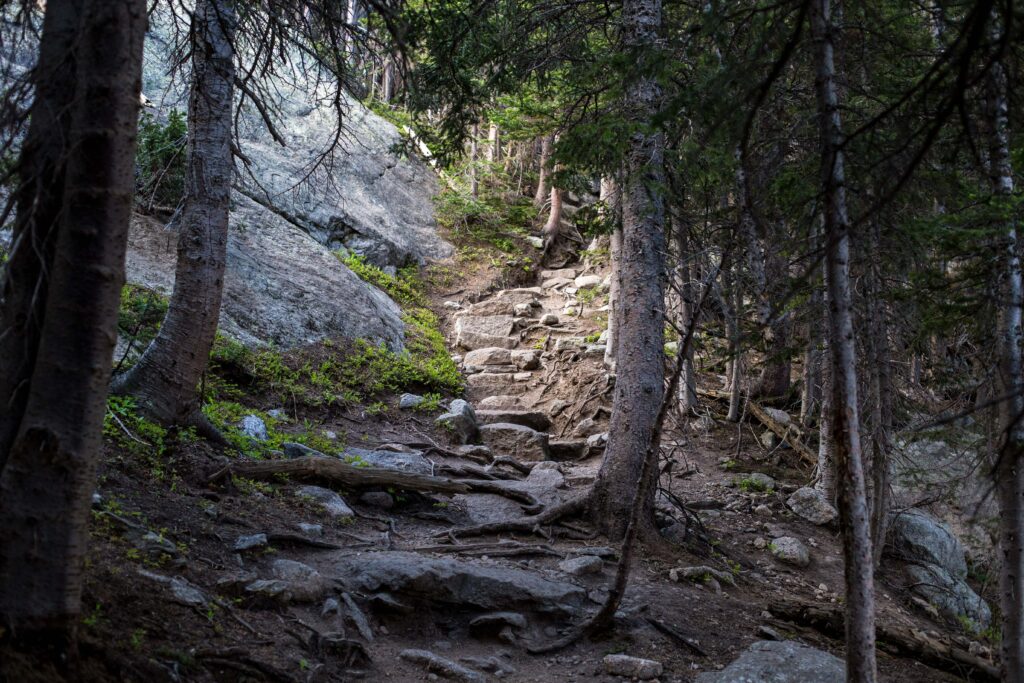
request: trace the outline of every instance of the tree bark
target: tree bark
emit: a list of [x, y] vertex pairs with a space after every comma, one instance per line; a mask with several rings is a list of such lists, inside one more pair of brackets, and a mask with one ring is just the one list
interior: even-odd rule
[[54, 247], [57, 237], [67, 158], [65, 154], [71, 121], [76, 72], [75, 42], [77, 38], [84, 0], [66, 0], [56, 4], [45, 14], [37, 64], [33, 74], [34, 93], [28, 130], [20, 151], [18, 173], [21, 181], [14, 192], [15, 213], [10, 252], [0, 293], [0, 400], [0, 472], [20, 426], [28, 398], [28, 391], [44, 323], [49, 282], [45, 274], [52, 270]]
[[822, 185], [825, 205], [826, 264], [830, 314], [832, 383], [831, 428], [834, 436], [836, 465], [839, 476], [839, 516], [843, 539], [846, 583], [846, 643], [847, 681], [872, 683], [877, 679], [875, 649], [873, 562], [859, 428], [855, 347], [852, 310], [852, 295], [849, 277], [850, 241], [845, 189], [843, 141], [834, 59], [836, 27], [832, 22], [830, 0], [811, 0], [811, 31], [815, 46], [816, 86], [820, 132]]
[[479, 144], [478, 140], [479, 132], [479, 128], [478, 124], [474, 124], [471, 135], [470, 144], [469, 167], [471, 196], [476, 199], [479, 194], [479, 185], [477, 169], [478, 156], [479, 156], [478, 148]]
[[541, 146], [538, 184], [534, 199], [534, 204], [539, 208], [543, 207], [547, 200], [550, 192], [549, 181], [550, 171], [549, 167], [553, 140], [553, 135], [544, 135], [541, 139]]
[[[67, 655], [73, 643], [81, 603], [82, 569], [88, 538], [88, 523], [115, 339], [134, 182], [134, 158], [141, 79], [142, 45], [148, 19], [144, 0], [51, 0], [47, 3], [45, 26], [58, 31], [43, 34], [43, 53], [60, 46], [75, 68], [67, 139], [61, 140], [66, 163], [63, 186], [42, 189], [38, 198], [60, 201], [57, 235], [45, 304], [46, 310], [19, 428], [0, 477], [0, 622], [19, 639]], [[76, 25], [72, 54], [67, 52], [67, 26]], [[60, 70], [40, 72], [39, 77], [64, 77]], [[52, 99], [36, 99], [34, 108], [50, 106]]]
[[[685, 226], [676, 214], [669, 214], [673, 216], [672, 225], [675, 238], [678, 263], [676, 270], [677, 284], [679, 292], [679, 329], [688, 329], [692, 323], [694, 311], [694, 302], [699, 296], [696, 272]], [[684, 358], [678, 389], [679, 410], [684, 414], [690, 414], [698, 405], [696, 390], [696, 379], [693, 360], [693, 345], [691, 344]]]
[[493, 123], [489, 127], [488, 137], [487, 160], [491, 163], [498, 163], [501, 159], [501, 142], [500, 129], [497, 124]]
[[611, 269], [609, 296], [608, 335], [604, 363], [611, 373], [615, 371], [619, 336], [620, 281], [622, 233], [619, 187], [617, 181], [608, 175], [601, 179], [601, 198], [604, 203], [607, 218], [613, 226], [609, 241], [609, 258]]
[[[1021, 394], [1024, 363], [1022, 357], [1024, 288], [1016, 224], [1011, 216], [1005, 230], [999, 266], [1000, 283], [997, 290], [1001, 304], [998, 319], [999, 359], [998, 374], [1001, 391], [1009, 397], [999, 405], [1000, 443], [994, 472], [996, 492], [1000, 511], [999, 525], [1001, 641], [1000, 646], [1002, 679], [1004, 683], [1022, 683], [1024, 679], [1024, 547], [1024, 467], [1021, 462], [1024, 451], [1024, 398]], [[991, 65], [986, 84], [990, 135], [990, 180], [998, 208], [1003, 209], [1015, 191], [1009, 141], [1008, 96], [1008, 78], [1005, 65], [998, 59]]]
[[224, 282], [230, 193], [234, 164], [231, 151], [234, 66], [233, 35], [236, 23], [234, 0], [200, 0], [194, 14], [192, 83], [189, 108], [188, 165], [185, 200], [176, 221], [179, 227], [177, 267], [173, 292], [161, 330], [136, 364], [115, 383], [115, 392], [136, 396], [143, 412], [166, 424], [193, 425], [212, 432], [201, 413], [197, 385], [205, 371], [217, 328]]
[[545, 257], [552, 250], [561, 232], [563, 193], [559, 187], [552, 186], [550, 194], [550, 205], [549, 216], [542, 230]]
[[[617, 377], [606, 453], [594, 487], [591, 502], [593, 516], [598, 527], [614, 539], [622, 538], [630, 516], [630, 505], [651, 439], [664, 389], [664, 353], [663, 349], [664, 303], [663, 281], [665, 268], [664, 201], [661, 194], [664, 183], [664, 138], [660, 132], [638, 132], [631, 137], [626, 154], [622, 193], [623, 232], [620, 265], [620, 308]], [[637, 53], [642, 60], [655, 47], [662, 20], [661, 0], [625, 0], [622, 6], [623, 44], [627, 53]], [[645, 74], [630, 79], [626, 86], [625, 103], [630, 118], [637, 122], [650, 122], [659, 107], [662, 92], [655, 79]], [[642, 518], [645, 526], [652, 526], [654, 487], [641, 485], [647, 491]]]

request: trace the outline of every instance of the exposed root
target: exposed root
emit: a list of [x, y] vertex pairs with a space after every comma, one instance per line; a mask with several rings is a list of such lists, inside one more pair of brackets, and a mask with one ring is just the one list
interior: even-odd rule
[[449, 537], [454, 541], [458, 538], [510, 532], [529, 533], [539, 533], [544, 536], [542, 526], [556, 523], [560, 519], [580, 514], [585, 510], [590, 498], [590, 489], [575, 497], [560, 504], [550, 507], [543, 512], [534, 516], [499, 522], [492, 522], [470, 527], [450, 530], [436, 534], [435, 537]]
[[536, 515], [542, 512], [545, 506], [534, 496], [528, 492], [508, 487], [505, 482], [497, 481], [488, 481], [459, 479], [455, 481], [469, 487], [470, 491], [478, 493], [493, 493], [514, 500], [522, 505], [525, 512], [530, 515]]

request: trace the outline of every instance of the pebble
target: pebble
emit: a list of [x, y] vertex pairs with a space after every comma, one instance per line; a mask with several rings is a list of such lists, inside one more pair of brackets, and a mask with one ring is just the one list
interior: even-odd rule
[[581, 555], [581, 556], [568, 559], [561, 561], [558, 565], [559, 569], [573, 576], [579, 576], [600, 573], [603, 568], [603, 562], [601, 558], [594, 555]]
[[662, 675], [663, 669], [661, 662], [620, 654], [608, 654], [603, 659], [605, 670], [610, 674], [642, 680], [650, 680]]
[[297, 525], [301, 532], [308, 536], [315, 537], [323, 537], [323, 527], [319, 524], [301, 522]]
[[264, 546], [268, 545], [268, 539], [265, 533], [241, 536], [236, 539], [233, 548], [236, 551], [242, 551]]

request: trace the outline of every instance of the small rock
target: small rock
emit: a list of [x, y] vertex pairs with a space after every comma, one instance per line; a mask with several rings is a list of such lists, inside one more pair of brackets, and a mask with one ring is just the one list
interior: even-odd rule
[[519, 382], [529, 382], [532, 378], [532, 373], [528, 372], [518, 372], [513, 374], [514, 381]]
[[767, 640], [778, 641], [784, 640], [778, 632], [772, 628], [766, 625], [760, 625], [757, 634]]
[[603, 659], [605, 670], [610, 674], [642, 680], [654, 679], [662, 674], [663, 668], [662, 664], [658, 661], [628, 656], [621, 654], [608, 654]]
[[473, 440], [478, 433], [478, 426], [475, 414], [471, 405], [462, 399], [456, 399], [449, 404], [448, 412], [436, 418], [435, 424], [451, 432], [453, 440], [459, 444], [464, 444]]
[[325, 617], [332, 614], [339, 615], [341, 614], [341, 607], [339, 601], [333, 597], [328, 597], [324, 602], [321, 611], [321, 617]]
[[602, 280], [600, 276], [594, 275], [582, 275], [575, 278], [574, 283], [575, 286], [580, 289], [598, 286], [601, 284]]
[[606, 559], [614, 559], [617, 555], [617, 551], [613, 548], [605, 546], [582, 546], [570, 550], [570, 554], [579, 556], [590, 555]]
[[741, 474], [734, 479], [734, 484], [740, 488], [744, 488], [750, 491], [761, 492], [773, 491], [778, 487], [774, 479], [768, 475], [758, 472], [751, 472], [753, 473]]
[[92, 507], [99, 507], [103, 504], [103, 499], [100, 493], [94, 492], [92, 495]]
[[574, 431], [575, 435], [581, 437], [588, 437], [592, 435], [597, 434], [603, 431], [603, 427], [592, 418], [588, 417], [580, 421], [577, 425]]
[[236, 540], [233, 547], [234, 551], [242, 551], [260, 547], [268, 546], [268, 536], [264, 533], [257, 534], [240, 536]]
[[364, 504], [382, 509], [390, 509], [394, 507], [394, 498], [388, 493], [381, 490], [376, 492], [367, 492], [361, 495], [359, 500]]
[[282, 449], [286, 457], [293, 459], [303, 457], [328, 457], [324, 454], [303, 444], [292, 442], [283, 442]]
[[321, 524], [299, 522], [297, 525], [301, 532], [310, 537], [323, 537], [323, 528]]
[[771, 516], [772, 514], [771, 508], [767, 505], [763, 504], [759, 504], [753, 509], [753, 513], [760, 516]]
[[258, 441], [265, 441], [269, 438], [265, 422], [260, 417], [250, 414], [243, 417], [240, 423], [240, 430], [247, 436]]
[[587, 437], [587, 444], [591, 449], [604, 447], [607, 443], [608, 439], [608, 432], [595, 434]]
[[450, 310], [458, 310], [462, 308], [461, 304], [458, 302], [449, 300], [443, 303], [443, 307]]
[[758, 537], [753, 540], [753, 544], [755, 548], [760, 549], [764, 549], [767, 545], [767, 541], [762, 537]]
[[540, 461], [549, 459], [548, 440], [548, 435], [525, 426], [511, 423], [493, 423], [482, 426], [479, 431], [481, 440], [494, 451], [503, 455], [508, 455], [524, 461]]
[[266, 414], [270, 417], [277, 419], [286, 419], [286, 414], [284, 410], [280, 408], [270, 409]]
[[527, 349], [523, 350], [513, 350], [510, 355], [511, 362], [520, 370], [534, 370], [540, 367], [541, 354], [539, 350], [533, 349]]
[[404, 410], [409, 409], [414, 409], [423, 403], [425, 399], [422, 396], [409, 393], [405, 393], [400, 396], [399, 403], [399, 408]]
[[811, 487], [803, 487], [794, 492], [786, 501], [787, 506], [798, 516], [817, 525], [824, 525], [831, 524], [838, 516], [837, 510], [828, 500], [824, 493]]
[[594, 555], [582, 555], [577, 557], [564, 560], [557, 564], [560, 570], [574, 576], [579, 576], [591, 574], [600, 573], [603, 568], [603, 562], [601, 558]]
[[810, 562], [810, 554], [808, 548], [800, 540], [790, 536], [785, 536], [774, 539], [772, 543], [771, 549], [774, 556], [782, 562], [802, 568], [808, 566]]
[[529, 303], [522, 303], [515, 304], [512, 311], [516, 317], [525, 318], [531, 317], [533, 313], [533, 306]]
[[317, 602], [326, 594], [329, 589], [328, 581], [315, 569], [303, 563], [285, 559], [278, 559], [273, 562], [271, 566], [272, 573], [277, 580], [286, 583], [292, 600], [300, 602]]
[[544, 245], [542, 237], [532, 236], [527, 236], [525, 239], [531, 246], [537, 249], [543, 249]]
[[354, 513], [344, 500], [337, 492], [317, 486], [308, 485], [300, 487], [296, 492], [300, 496], [311, 498], [322, 506], [324, 510], [330, 517], [338, 519], [350, 519], [355, 517]]
[[336, 441], [338, 439], [338, 435], [335, 431], [329, 430], [325, 430], [323, 433], [325, 438], [332, 441]]
[[540, 324], [550, 326], [557, 326], [560, 322], [559, 318], [556, 314], [552, 313], [548, 313], [543, 315], [540, 319]]

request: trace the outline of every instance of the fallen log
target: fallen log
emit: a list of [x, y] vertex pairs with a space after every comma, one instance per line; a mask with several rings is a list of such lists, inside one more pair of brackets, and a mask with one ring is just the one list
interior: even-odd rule
[[[749, 412], [766, 427], [793, 448], [806, 463], [813, 465], [817, 464], [817, 453], [804, 443], [805, 434], [803, 428], [791, 420], [785, 423], [777, 419], [766, 409], [755, 401], [748, 399], [746, 403]], [[698, 389], [697, 394], [708, 397], [723, 400], [729, 400], [729, 392], [717, 390]]]
[[[988, 660], [973, 654], [946, 637], [936, 638], [922, 631], [902, 625], [876, 622], [876, 637], [879, 648], [898, 656], [911, 657], [928, 665], [946, 671], [961, 671], [972, 679], [999, 681], [999, 667]], [[795, 623], [809, 626], [827, 635], [837, 638], [843, 638], [845, 633], [844, 612], [838, 607], [793, 601], [780, 601], [769, 604], [769, 611], [777, 617]]]
[[288, 460], [275, 460], [233, 463], [211, 477], [210, 481], [215, 482], [228, 475], [257, 479], [268, 479], [280, 474], [304, 478], [318, 479], [354, 488], [369, 487], [390, 487], [423, 492], [448, 493], [466, 493], [471, 490], [467, 484], [447, 478], [381, 468], [351, 465], [338, 459], [319, 456], [304, 456]]

